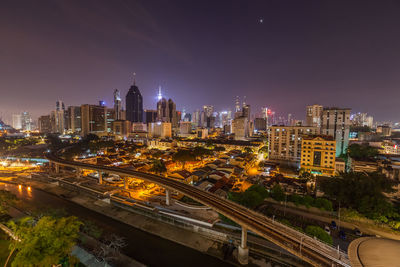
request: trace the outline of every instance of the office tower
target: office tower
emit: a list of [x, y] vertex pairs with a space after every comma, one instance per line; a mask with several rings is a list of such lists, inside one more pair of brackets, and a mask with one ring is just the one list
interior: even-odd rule
[[288, 116], [287, 125], [289, 126], [293, 126], [292, 114], [289, 113]]
[[314, 135], [318, 133], [318, 128], [309, 126], [270, 126], [269, 129], [269, 136], [268, 134], [269, 142], [269, 159], [274, 160], [280, 160], [291, 161], [299, 163], [300, 162], [302, 138], [307, 135]]
[[365, 126], [371, 128], [372, 128], [373, 124], [373, 118], [372, 116], [368, 116], [367, 113], [363, 113], [357, 112], [359, 113], [353, 114], [350, 116], [351, 124], [354, 126], [358, 126], [362, 127]]
[[106, 116], [107, 128], [107, 132], [110, 133], [112, 132], [112, 124], [115, 120], [115, 109], [113, 108], [106, 108]]
[[180, 136], [185, 137], [189, 136], [192, 132], [192, 124], [191, 122], [187, 122], [181, 121], [180, 124]]
[[146, 110], [144, 111], [145, 115], [145, 122], [147, 123], [156, 122], [157, 118], [157, 110]]
[[179, 116], [176, 110], [176, 105], [173, 101], [172, 99], [166, 100], [165, 98], [161, 98], [157, 103], [157, 121], [164, 122], [168, 122], [172, 123], [172, 127], [175, 128], [179, 127], [178, 126], [178, 121], [179, 123], [178, 116]]
[[32, 120], [30, 114], [27, 112], [22, 112], [21, 117], [21, 129], [24, 131], [31, 131], [32, 129]]
[[321, 127], [321, 119], [323, 110], [323, 106], [321, 105], [309, 105], [311, 106], [307, 106], [306, 115], [306, 122], [307, 126], [320, 127]]
[[266, 119], [264, 118], [255, 118], [254, 122], [254, 126], [255, 130], [260, 131], [266, 131], [267, 129], [266, 125], [267, 127]]
[[321, 126], [321, 135], [328, 135], [332, 136], [336, 141], [336, 157], [338, 157], [342, 154], [346, 153], [348, 145], [349, 140], [350, 118], [350, 113], [351, 109], [343, 108], [338, 108], [332, 107], [334, 108], [323, 108]]
[[203, 106], [203, 110], [204, 112], [206, 117], [211, 117], [214, 111], [214, 107], [210, 105], [205, 105]]
[[323, 175], [334, 175], [335, 171], [336, 142], [332, 136], [321, 136], [306, 136], [302, 138], [301, 153], [301, 168], [307, 172], [314, 174]]
[[107, 116], [106, 107], [95, 105], [85, 104], [81, 106], [81, 115], [82, 127], [81, 136], [85, 136], [91, 133], [99, 135], [105, 135], [107, 132]]
[[235, 140], [245, 140], [248, 136], [249, 138], [249, 123], [247, 117], [243, 116], [236, 118], [232, 121], [232, 132], [234, 135]]
[[239, 98], [240, 97], [236, 96], [235, 103], [235, 113], [238, 112], [242, 111], [240, 109], [240, 103]]
[[52, 131], [51, 116], [49, 115], [43, 115], [45, 116], [40, 116], [38, 119], [38, 124], [39, 132], [42, 133], [51, 133]]
[[192, 121], [193, 125], [195, 126], [199, 126], [200, 124], [200, 112], [199, 110], [195, 110], [197, 111], [193, 112]]
[[12, 127], [17, 130], [23, 129], [22, 128], [22, 118], [21, 114], [13, 114], [12, 117]]
[[169, 122], [153, 122], [148, 124], [148, 136], [151, 138], [171, 138], [172, 136], [172, 124]]
[[57, 100], [56, 103], [56, 111], [65, 111], [65, 106], [63, 101], [59, 100]]
[[246, 117], [249, 122], [250, 120], [250, 114], [251, 110], [250, 109], [250, 105], [244, 103], [242, 109], [242, 116]]
[[183, 119], [183, 121], [187, 122], [191, 122], [192, 120], [192, 115], [190, 113], [186, 113]]
[[117, 89], [115, 89], [113, 94], [114, 102], [114, 112], [115, 116], [114, 119], [117, 120], [122, 120], [122, 113], [121, 115], [122, 109], [122, 104], [119, 90]]
[[220, 127], [222, 127], [222, 128], [226, 125], [230, 125], [231, 117], [231, 111], [223, 111], [219, 113], [220, 119], [219, 118]]
[[69, 132], [79, 134], [81, 131], [82, 126], [81, 115], [81, 107], [79, 106], [69, 106], [67, 110], [67, 128]]
[[112, 123], [112, 131], [116, 136], [123, 137], [128, 137], [132, 130], [132, 124], [130, 121], [124, 120], [114, 120]]
[[63, 134], [65, 130], [65, 114], [64, 110], [55, 108], [57, 109], [50, 112], [52, 113], [50, 114], [51, 118], [52, 132], [57, 133]]
[[169, 99], [168, 102], [169, 110], [169, 114], [170, 122], [172, 123], [172, 127], [175, 128], [179, 127], [178, 126], [179, 119], [177, 119], [181, 116], [179, 116], [177, 111], [176, 110], [176, 104], [171, 100], [173, 99]]
[[135, 80], [134, 83], [130, 88], [126, 96], [126, 118], [128, 121], [135, 122], [143, 122], [143, 99], [138, 87], [135, 84]]

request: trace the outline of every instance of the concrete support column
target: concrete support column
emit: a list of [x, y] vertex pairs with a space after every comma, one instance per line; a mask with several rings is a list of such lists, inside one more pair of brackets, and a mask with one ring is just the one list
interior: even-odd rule
[[169, 206], [170, 204], [170, 190], [166, 189], [165, 188], [166, 198], [166, 205]]
[[59, 169], [60, 166], [58, 164], [54, 164], [55, 166], [55, 172], [58, 173], [59, 173], [60, 170]]
[[99, 184], [103, 184], [103, 175], [101, 171], [98, 171], [99, 179]]
[[238, 248], [238, 259], [239, 263], [243, 265], [247, 265], [248, 264], [249, 250], [247, 246], [247, 228], [243, 226], [242, 225], [242, 230], [241, 243], [239, 247]]
[[81, 172], [82, 172], [81, 168], [76, 168], [76, 177], [79, 177], [77, 178], [81, 177]]
[[123, 177], [124, 183], [124, 189], [129, 189], [128, 184], [128, 177]]

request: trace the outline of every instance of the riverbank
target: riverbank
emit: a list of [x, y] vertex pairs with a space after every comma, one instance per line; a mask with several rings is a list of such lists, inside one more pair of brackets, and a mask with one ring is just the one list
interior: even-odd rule
[[[223, 247], [224, 243], [206, 236], [186, 230], [170, 224], [156, 220], [152, 218], [121, 209], [111, 205], [103, 201], [95, 199], [89, 196], [68, 190], [60, 187], [54, 184], [40, 182], [29, 179], [24, 179], [33, 187], [55, 195], [66, 198], [70, 201], [89, 209], [100, 213], [127, 224], [133, 227], [158, 236], [165, 239], [178, 243], [219, 259], [224, 259]], [[250, 266], [269, 266], [273, 263], [280, 263], [281, 265], [304, 266], [295, 260], [291, 260], [291, 256], [287, 254], [284, 250], [272, 246], [273, 250], [265, 250], [267, 240], [258, 240], [259, 238], [248, 236], [255, 245], [253, 251], [250, 256]], [[229, 264], [237, 265], [235, 258], [230, 257]], [[240, 233], [231, 232], [232, 236], [236, 236], [240, 240]]]

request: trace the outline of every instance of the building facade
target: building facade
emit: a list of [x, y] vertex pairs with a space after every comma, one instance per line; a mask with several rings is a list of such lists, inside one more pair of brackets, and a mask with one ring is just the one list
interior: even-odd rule
[[317, 127], [301, 126], [270, 126], [269, 129], [269, 159], [276, 160], [292, 161], [293, 162], [300, 163], [301, 155], [302, 138], [305, 136], [318, 134], [319, 131]]
[[100, 136], [108, 134], [107, 133], [106, 107], [104, 106], [85, 104], [81, 106], [81, 115], [82, 127], [81, 136], [85, 136], [89, 134], [96, 134]]
[[305, 136], [302, 138], [301, 153], [301, 167], [304, 171], [309, 172], [312, 174], [325, 175], [331, 176], [335, 174], [336, 141], [330, 136], [311, 136], [309, 137]]
[[350, 127], [351, 122], [350, 121], [350, 113], [351, 109], [345, 108], [324, 108], [323, 110], [321, 126], [321, 135], [328, 135], [332, 136], [336, 141], [336, 158], [343, 154], [347, 153], [347, 149], [349, 141]]
[[319, 127], [321, 127], [321, 122], [323, 110], [323, 106], [321, 105], [311, 105], [306, 107], [306, 126]]
[[126, 96], [126, 118], [128, 121], [135, 122], [143, 122], [143, 99], [138, 87], [134, 83], [130, 88]]

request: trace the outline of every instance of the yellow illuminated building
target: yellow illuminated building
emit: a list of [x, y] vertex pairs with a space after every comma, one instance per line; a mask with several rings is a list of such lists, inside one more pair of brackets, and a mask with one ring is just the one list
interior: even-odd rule
[[302, 141], [301, 152], [301, 167], [304, 171], [309, 172], [313, 174], [324, 175], [334, 175], [335, 169], [335, 165], [336, 143], [332, 136], [310, 136], [308, 137], [303, 137]]

